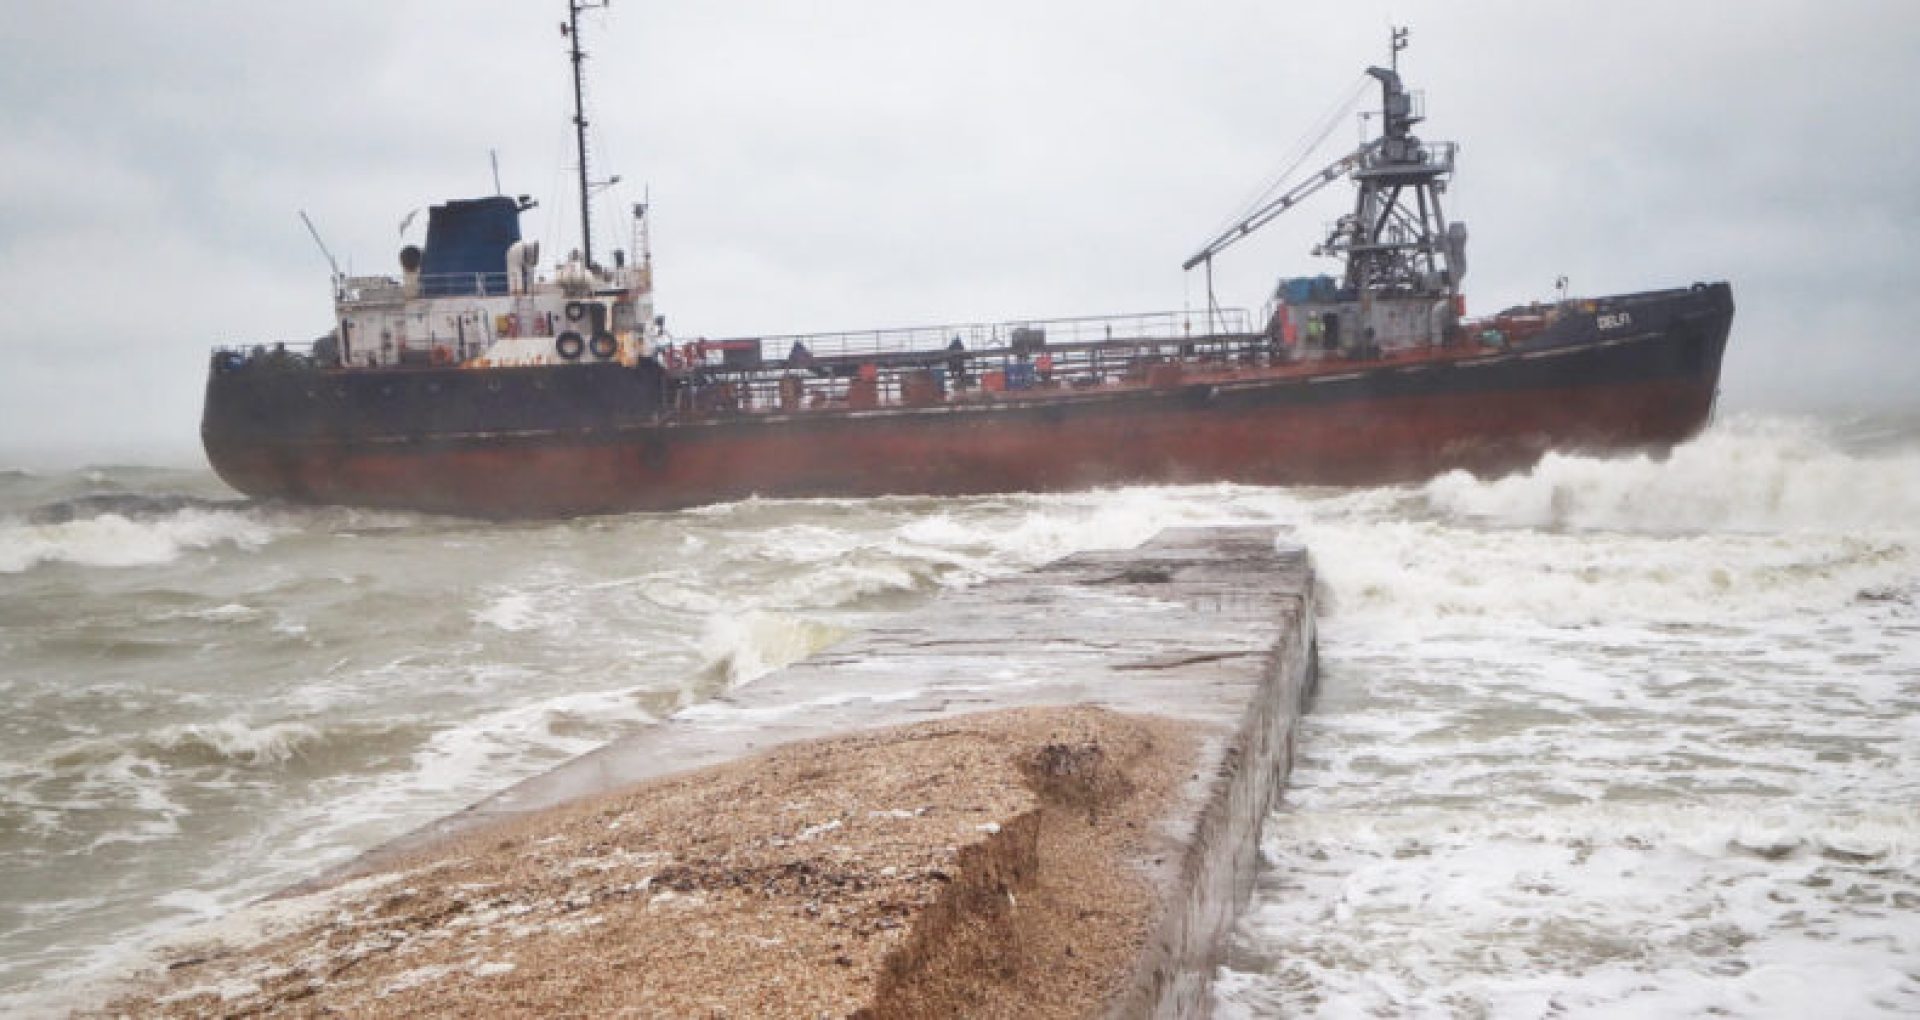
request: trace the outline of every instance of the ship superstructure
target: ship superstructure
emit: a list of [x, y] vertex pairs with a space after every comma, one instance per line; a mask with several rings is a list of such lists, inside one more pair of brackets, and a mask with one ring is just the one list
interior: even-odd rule
[[[339, 277], [335, 291], [336, 329], [317, 354], [347, 370], [454, 365], [476, 369], [615, 362], [629, 367], [652, 355], [662, 328], [654, 312], [650, 258], [643, 245], [638, 260], [630, 264], [624, 250], [616, 250], [612, 267], [594, 266], [578, 250], [548, 276], [538, 273], [540, 244], [521, 239], [517, 217], [531, 205], [527, 199], [498, 196], [448, 202], [430, 208], [425, 247], [408, 246], [399, 251], [400, 276]], [[636, 237], [645, 238], [644, 209], [636, 208]]]

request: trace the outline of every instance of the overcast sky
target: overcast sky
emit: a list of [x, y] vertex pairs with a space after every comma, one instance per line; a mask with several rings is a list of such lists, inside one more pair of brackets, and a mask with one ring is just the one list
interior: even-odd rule
[[[1412, 27], [1401, 71], [1428, 103], [1423, 137], [1462, 143], [1449, 211], [1471, 226], [1469, 308], [1483, 312], [1549, 294], [1557, 275], [1591, 295], [1729, 279], [1739, 305], [1722, 393], [1725, 408], [1920, 404], [1920, 98], [1920, 5], [1905, 0], [1505, 2], [1028, 0], [775, 2], [771, 0], [617, 1], [587, 18], [594, 177], [622, 176], [598, 201], [597, 247], [625, 244], [624, 209], [650, 188], [660, 308], [680, 335], [732, 335], [1203, 307], [1204, 282], [1178, 266], [1229, 218], [1384, 50], [1390, 23]], [[332, 0], [326, 3], [14, 3], [0, 29], [0, 242], [0, 462], [54, 463], [80, 457], [199, 464], [197, 430], [206, 353], [213, 343], [312, 338], [331, 327], [327, 265], [296, 216], [306, 209], [339, 259], [360, 274], [393, 272], [405, 214], [434, 202], [494, 192], [488, 152], [497, 151], [504, 190], [542, 200], [522, 225], [553, 254], [577, 246], [563, 0]], [[1220, 259], [1215, 286], [1223, 305], [1258, 307], [1274, 277], [1335, 270], [1307, 251], [1350, 196], [1334, 187]]]

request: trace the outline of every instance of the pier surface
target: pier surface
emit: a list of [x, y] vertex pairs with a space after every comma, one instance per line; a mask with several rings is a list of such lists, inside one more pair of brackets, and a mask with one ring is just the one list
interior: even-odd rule
[[1314, 683], [1312, 578], [1304, 550], [1277, 548], [1271, 528], [1170, 530], [1139, 549], [1076, 555], [1027, 573], [951, 592], [738, 690], [500, 793], [255, 910], [250, 931], [177, 944], [110, 1009], [144, 1014], [228, 1012], [692, 1016], [1202, 1016], [1224, 935], [1252, 880], [1259, 828], [1290, 768], [1294, 726]]

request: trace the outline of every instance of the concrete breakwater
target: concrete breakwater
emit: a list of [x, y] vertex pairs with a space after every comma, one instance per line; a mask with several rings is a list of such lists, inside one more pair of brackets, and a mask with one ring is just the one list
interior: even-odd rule
[[1312, 579], [1304, 550], [1277, 549], [1270, 528], [1168, 531], [1140, 549], [1082, 555], [944, 596], [746, 687], [501, 793], [256, 910], [249, 927], [178, 943], [109, 1008], [133, 1013], [324, 1013], [699, 1016], [1201, 1016], [1222, 939], [1253, 878], [1258, 828], [1291, 766], [1293, 727], [1314, 682]]

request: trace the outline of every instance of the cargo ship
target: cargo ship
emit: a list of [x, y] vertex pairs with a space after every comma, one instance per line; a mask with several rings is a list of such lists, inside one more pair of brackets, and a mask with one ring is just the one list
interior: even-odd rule
[[[630, 245], [603, 264], [593, 254], [578, 0], [569, 0], [582, 246], [546, 270], [518, 224], [532, 200], [495, 194], [431, 207], [424, 244], [401, 249], [398, 276], [334, 276], [336, 323], [319, 342], [221, 346], [212, 355], [201, 430], [207, 457], [225, 482], [255, 498], [508, 518], [668, 510], [751, 497], [836, 497], [1067, 490], [1134, 483], [1365, 484], [1412, 482], [1455, 468], [1491, 475], [1526, 468], [1547, 451], [1660, 451], [1697, 433], [1711, 417], [1734, 304], [1724, 281], [1597, 298], [1567, 297], [1468, 318], [1463, 293], [1467, 230], [1442, 212], [1458, 146], [1417, 137], [1425, 106], [1399, 77], [1405, 30], [1393, 31], [1390, 66], [1366, 69], [1379, 88], [1378, 134], [1256, 207], [1185, 261], [1209, 280], [1205, 310], [707, 340], [675, 338], [656, 312], [645, 206], [635, 206]], [[1316, 192], [1344, 180], [1355, 196], [1314, 252], [1341, 262], [1340, 274], [1282, 278], [1258, 313], [1219, 307], [1211, 295], [1214, 257]]]

